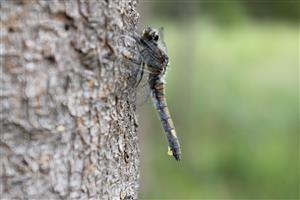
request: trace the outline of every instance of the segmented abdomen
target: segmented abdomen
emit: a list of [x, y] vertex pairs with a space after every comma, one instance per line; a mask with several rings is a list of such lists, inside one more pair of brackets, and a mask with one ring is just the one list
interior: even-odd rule
[[159, 76], [153, 76], [155, 77], [150, 77], [149, 82], [152, 93], [152, 98], [159, 115], [161, 121], [166, 134], [170, 149], [172, 153], [176, 160], [180, 160], [180, 155], [181, 153], [179, 141], [176, 135], [176, 133], [174, 125], [170, 115], [169, 109], [168, 109], [166, 100], [165, 95], [165, 84], [163, 78]]

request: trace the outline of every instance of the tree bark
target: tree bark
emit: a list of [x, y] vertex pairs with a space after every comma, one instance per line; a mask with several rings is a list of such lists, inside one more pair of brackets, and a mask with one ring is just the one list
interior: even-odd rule
[[0, 166], [1, 198], [8, 199], [115, 199], [137, 199], [139, 168], [137, 125], [135, 113], [135, 107], [126, 96], [134, 93], [130, 80], [131, 72], [125, 69], [131, 67], [121, 55], [122, 46], [117, 41], [122, 35], [136, 30], [138, 14], [135, 10], [136, 0], [95, 0], [91, 1], [79, 0], [22, 0], [1, 0], [0, 8], [1, 26], [1, 39], [0, 52], [1, 56], [0, 97], [0, 124], [1, 132], [0, 145], [1, 161]]

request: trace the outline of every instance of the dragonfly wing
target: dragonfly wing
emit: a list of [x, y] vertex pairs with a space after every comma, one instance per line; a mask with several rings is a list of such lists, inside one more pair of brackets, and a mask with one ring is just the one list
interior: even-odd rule
[[146, 80], [144, 81], [145, 78], [144, 77], [140, 84], [137, 88], [136, 93], [135, 103], [137, 106], [141, 106], [145, 104], [145, 103], [149, 103], [151, 98], [150, 99], [151, 93], [151, 92], [148, 82], [148, 80]]
[[123, 93], [123, 91], [120, 91], [120, 93], [123, 99], [127, 100], [131, 103], [132, 103], [138, 106], [141, 106], [147, 102], [148, 102], [151, 92], [148, 81], [148, 75], [149, 74], [145, 73], [142, 75], [138, 73], [135, 73], [135, 75], [130, 75], [126, 77], [130, 85], [128, 90], [125, 90], [130, 92], [128, 93]]
[[158, 31], [159, 31], [160, 40], [163, 41], [164, 41], [164, 28], [162, 27], [160, 27]]
[[160, 27], [158, 31], [159, 31], [160, 38], [159, 42], [160, 48], [162, 48], [165, 52], [166, 54], [168, 52], [167, 47], [165, 43], [164, 36], [164, 28], [162, 27]]

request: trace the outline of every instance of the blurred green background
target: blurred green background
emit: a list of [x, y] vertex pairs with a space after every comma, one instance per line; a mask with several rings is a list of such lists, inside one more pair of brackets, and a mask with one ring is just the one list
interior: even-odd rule
[[139, 110], [141, 161], [141, 178], [140, 199], [299, 199], [299, 55], [299, 1], [225, 1], [171, 1], [167, 0], [155, 1], [145, 1], [141, 0], [139, 4], [140, 22], [140, 30], [148, 25], [158, 28], [163, 25], [165, 32], [165, 40], [167, 44], [171, 63], [167, 76], [167, 101], [182, 145], [182, 160], [177, 162], [167, 154], [167, 144], [164, 133], [152, 104], [143, 105]]

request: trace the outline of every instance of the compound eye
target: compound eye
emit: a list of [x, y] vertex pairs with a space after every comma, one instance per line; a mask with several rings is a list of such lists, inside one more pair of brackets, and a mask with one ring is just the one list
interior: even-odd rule
[[154, 34], [153, 38], [155, 40], [153, 41], [158, 41], [159, 37], [158, 34]]

